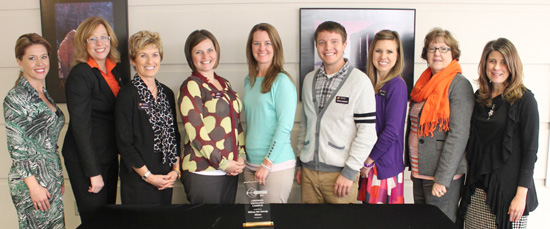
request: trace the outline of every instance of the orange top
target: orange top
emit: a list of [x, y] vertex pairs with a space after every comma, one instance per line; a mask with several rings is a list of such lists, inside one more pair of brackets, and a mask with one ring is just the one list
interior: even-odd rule
[[117, 95], [120, 89], [120, 86], [118, 82], [112, 72], [112, 71], [116, 65], [113, 61], [108, 58], [106, 58], [106, 63], [107, 73], [103, 72], [95, 60], [90, 57], [87, 62], [88, 65], [92, 68], [98, 68], [111, 89], [115, 97], [117, 97]]

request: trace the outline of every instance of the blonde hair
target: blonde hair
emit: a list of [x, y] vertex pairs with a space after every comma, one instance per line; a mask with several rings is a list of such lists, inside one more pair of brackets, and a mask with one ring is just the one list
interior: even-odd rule
[[[399, 34], [395, 31], [387, 30], [377, 32], [369, 48], [367, 62], [367, 74], [371, 81], [373, 85], [376, 93], [382, 88], [386, 83], [402, 74], [404, 66], [404, 60], [402, 44]], [[377, 82], [378, 77], [377, 74], [377, 70], [373, 63], [373, 56], [375, 47], [377, 42], [382, 40], [391, 40], [396, 42], [397, 46], [396, 50], [398, 56], [395, 65], [390, 70], [387, 75], [381, 82]]]
[[130, 37], [129, 44], [129, 57], [131, 60], [135, 60], [137, 53], [144, 48], [149, 45], [153, 45], [159, 50], [159, 54], [162, 61], [163, 57], [163, 48], [162, 41], [158, 32], [153, 32], [147, 31], [143, 30], [145, 31], [140, 31], [135, 33]]
[[117, 49], [118, 41], [116, 36], [113, 30], [108, 22], [104, 18], [98, 17], [89, 17], [82, 22], [78, 27], [75, 34], [74, 41], [75, 49], [73, 66], [79, 63], [84, 63], [88, 61], [89, 57], [87, 50], [87, 40], [98, 27], [99, 25], [103, 25], [107, 32], [110, 37], [110, 51], [108, 57], [110, 60], [116, 63], [120, 62], [120, 54]]
[[485, 45], [478, 68], [479, 80], [478, 78], [479, 87], [477, 101], [484, 106], [490, 106], [492, 103], [491, 95], [494, 89], [492, 84], [490, 82], [486, 72], [487, 68], [487, 59], [492, 51], [497, 51], [501, 53], [505, 59], [506, 65], [510, 75], [504, 83], [505, 85], [505, 89], [503, 93], [503, 99], [512, 104], [516, 101], [521, 98], [526, 90], [522, 80], [523, 78], [523, 67], [522, 62], [516, 49], [512, 42], [505, 38], [497, 38], [499, 39], [490, 41]]
[[254, 33], [258, 31], [265, 31], [268, 35], [272, 45], [273, 49], [273, 60], [271, 65], [268, 69], [265, 76], [261, 86], [261, 92], [266, 93], [270, 91], [271, 87], [277, 76], [281, 72], [287, 75], [293, 83], [293, 80], [289, 73], [286, 72], [283, 67], [284, 61], [283, 49], [281, 40], [279, 35], [276, 29], [271, 25], [267, 23], [261, 23], [254, 26], [251, 30], [249, 34], [247, 43], [246, 48], [246, 53], [248, 65], [249, 73], [249, 80], [251, 85], [253, 86], [256, 80], [258, 67], [258, 62], [254, 57], [252, 52], [253, 38]]

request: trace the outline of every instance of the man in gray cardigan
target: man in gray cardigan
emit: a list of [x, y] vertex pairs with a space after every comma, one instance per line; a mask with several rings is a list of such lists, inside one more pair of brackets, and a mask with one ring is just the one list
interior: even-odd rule
[[368, 78], [364, 73], [350, 65], [349, 61], [342, 56], [347, 44], [347, 35], [343, 26], [336, 22], [328, 21], [321, 24], [315, 31], [314, 38], [318, 54], [323, 63], [320, 68], [307, 74], [303, 81], [302, 96], [303, 109], [298, 142], [298, 149], [300, 158], [296, 178], [298, 183], [302, 185], [302, 203], [357, 203], [359, 171], [374, 145], [377, 138], [375, 127], [375, 101], [373, 88]]

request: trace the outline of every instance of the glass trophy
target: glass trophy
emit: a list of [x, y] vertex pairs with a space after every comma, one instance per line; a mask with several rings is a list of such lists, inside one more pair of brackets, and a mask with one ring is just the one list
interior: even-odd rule
[[[244, 228], [274, 228], [274, 224], [271, 218], [270, 209], [269, 204], [264, 204], [265, 202], [263, 198], [267, 193], [267, 190], [258, 190], [254, 187], [246, 189], [246, 194], [251, 202], [245, 206], [245, 216], [246, 222], [242, 224]], [[259, 183], [254, 181], [245, 181], [244, 184], [251, 183]]]

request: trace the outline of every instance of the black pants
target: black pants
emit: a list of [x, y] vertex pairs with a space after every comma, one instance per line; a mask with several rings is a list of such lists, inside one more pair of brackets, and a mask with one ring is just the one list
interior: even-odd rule
[[233, 204], [235, 203], [238, 180], [238, 176], [211, 176], [195, 174], [186, 171], [182, 173], [182, 182], [184, 186], [188, 201], [192, 204]]
[[[121, 186], [121, 200], [122, 204], [154, 204], [156, 205], [160, 204], [167, 205], [171, 204], [172, 198], [173, 189], [172, 188], [161, 190], [159, 190], [152, 185], [146, 182], [132, 169], [128, 169], [124, 166], [124, 162], [125, 161], [121, 160], [120, 176]], [[154, 174], [167, 174], [171, 169], [170, 165], [165, 165], [162, 172]], [[150, 170], [158, 171], [158, 168], [153, 169], [153, 166], [148, 166]]]
[[71, 185], [75, 198], [82, 223], [86, 222], [95, 211], [101, 206], [109, 204], [115, 204], [116, 200], [116, 196], [118, 176], [118, 162], [107, 165], [101, 165], [101, 174], [104, 182], [104, 186], [99, 193], [92, 193], [88, 192], [89, 185], [91, 187], [90, 178], [84, 175], [84, 170], [81, 163], [78, 161], [73, 161], [65, 157], [65, 164]]

